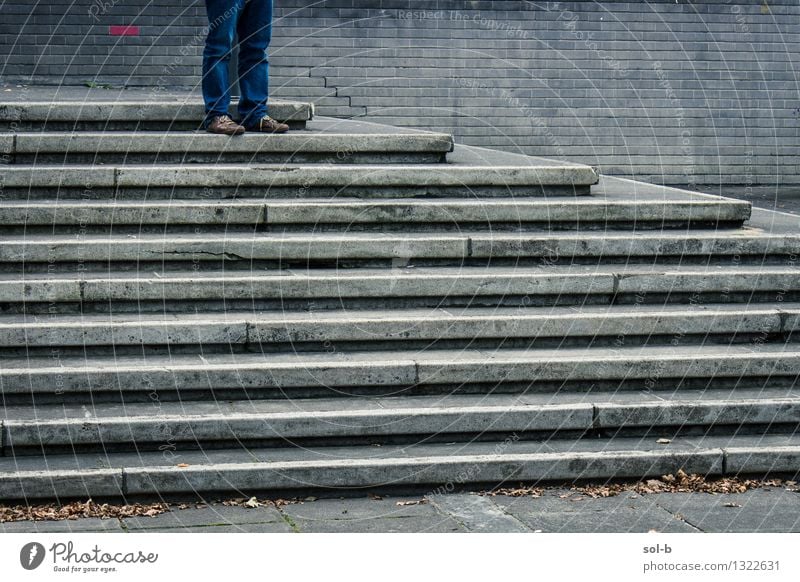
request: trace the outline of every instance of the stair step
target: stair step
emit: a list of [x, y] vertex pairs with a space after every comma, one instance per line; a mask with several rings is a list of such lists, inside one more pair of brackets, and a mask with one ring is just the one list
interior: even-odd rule
[[698, 336], [701, 341], [716, 334], [736, 335], [781, 334], [800, 331], [800, 304], [776, 303], [748, 305], [699, 305], [566, 307], [460, 308], [409, 310], [298, 312], [239, 312], [183, 314], [81, 315], [0, 316], [0, 348], [72, 346], [142, 346], [216, 344], [254, 350], [276, 344], [301, 350], [304, 343], [326, 343], [357, 342], [363, 350], [376, 342], [390, 342], [494, 339], [501, 342], [517, 338], [533, 341], [550, 338], [560, 341], [583, 338], [593, 341], [605, 337], [634, 343], [636, 337], [671, 336]]
[[[57, 131], [67, 130], [86, 131], [99, 130], [104, 131], [129, 130], [193, 130], [198, 128], [205, 116], [204, 105], [197, 96], [170, 96], [158, 91], [144, 98], [111, 100], [82, 99], [78, 100], [27, 101], [0, 101], [0, 131], [36, 131], [40, 130]], [[288, 101], [270, 101], [269, 114], [274, 118], [301, 129], [313, 116], [313, 106], [308, 103]], [[230, 111], [236, 111], [236, 101], [231, 104]]]
[[446, 153], [453, 149], [453, 141], [450, 135], [427, 132], [398, 131], [391, 133], [362, 133], [351, 134], [333, 131], [330, 123], [321, 131], [318, 123], [315, 131], [300, 131], [277, 135], [250, 133], [232, 139], [228, 136], [214, 135], [204, 131], [190, 132], [60, 132], [21, 133], [0, 137], [0, 142], [15, 164], [51, 164], [56, 163], [85, 164], [118, 163], [123, 161], [128, 164], [145, 163], [173, 164], [178, 163], [297, 163], [314, 162], [337, 163], [435, 163], [444, 161]]
[[753, 257], [778, 256], [794, 256], [800, 253], [800, 234], [769, 234], [760, 229], [745, 228], [708, 231], [611, 231], [597, 232], [443, 233], [245, 233], [169, 234], [58, 236], [33, 235], [0, 237], [0, 263], [110, 262], [184, 261], [189, 262], [226, 261], [305, 261], [380, 260], [406, 263], [422, 259], [458, 263], [470, 259], [529, 259], [548, 262], [570, 261], [576, 259], [601, 259], [642, 257], [663, 258]]
[[221, 390], [246, 391], [257, 398], [277, 397], [298, 388], [298, 394], [328, 392], [349, 388], [367, 388], [384, 395], [419, 386], [443, 387], [488, 384], [520, 383], [549, 385], [568, 382], [637, 381], [640, 389], [666, 380], [768, 378], [794, 383], [800, 371], [800, 349], [794, 344], [774, 344], [762, 343], [750, 345], [653, 346], [614, 348], [407, 350], [317, 353], [171, 355], [67, 358], [55, 356], [3, 360], [0, 378], [5, 396], [55, 395], [76, 398], [75, 393], [91, 393], [91, 397], [137, 393], [147, 395], [150, 391], [207, 393]]
[[266, 490], [292, 490], [316, 488], [383, 488], [395, 486], [428, 486], [433, 492], [446, 491], [449, 484], [564, 481], [647, 477], [684, 472], [708, 475], [728, 475], [770, 472], [796, 473], [800, 457], [800, 436], [675, 438], [668, 444], [657, 444], [654, 438], [528, 441], [517, 440], [512, 433], [504, 441], [373, 447], [364, 446], [278, 449], [232, 449], [216, 451], [181, 452], [170, 456], [159, 452], [51, 455], [44, 471], [40, 458], [0, 458], [0, 499], [93, 497], [234, 492], [239, 496]]
[[144, 192], [149, 197], [165, 196], [173, 198], [183, 194], [209, 198], [214, 191], [223, 193], [224, 197], [253, 195], [273, 198], [278, 197], [301, 198], [352, 194], [373, 197], [469, 196], [488, 195], [504, 196], [558, 194], [588, 194], [590, 186], [598, 182], [598, 176], [591, 167], [551, 161], [549, 165], [532, 165], [408, 164], [404, 165], [336, 164], [182, 165], [113, 165], [59, 166], [54, 165], [10, 166], [3, 169], [4, 193], [9, 197], [13, 195], [38, 198], [52, 198], [52, 189], [58, 189], [60, 196], [78, 195], [83, 199], [135, 196], [140, 198]]
[[194, 271], [170, 271], [162, 269], [136, 273], [82, 271], [78, 273], [0, 274], [0, 303], [7, 305], [18, 303], [58, 303], [133, 302], [140, 309], [146, 302], [183, 301], [194, 310], [196, 301], [246, 301], [252, 306], [263, 300], [274, 299], [286, 301], [299, 299], [318, 300], [332, 298], [340, 302], [347, 300], [396, 300], [413, 297], [423, 303], [427, 297], [431, 306], [441, 306], [444, 297], [463, 298], [467, 304], [523, 298], [522, 306], [579, 299], [580, 304], [593, 296], [608, 298], [612, 296], [644, 304], [668, 296], [712, 294], [728, 300], [744, 294], [746, 300], [759, 293], [770, 293], [771, 302], [800, 290], [800, 267], [773, 265], [750, 266], [732, 265], [705, 266], [667, 265], [648, 266], [629, 263], [617, 265], [570, 266], [464, 267], [373, 269], [256, 270]]
[[4, 456], [25, 455], [27, 449], [70, 447], [100, 447], [104, 450], [154, 450], [168, 438], [176, 450], [227, 442], [280, 441], [282, 446], [293, 446], [286, 439], [355, 438], [368, 444], [390, 437], [441, 437], [471, 440], [494, 433], [554, 433], [558, 431], [616, 431], [635, 428], [670, 437], [675, 429], [725, 427], [738, 432], [748, 425], [771, 426], [800, 424], [800, 392], [788, 390], [736, 390], [680, 391], [661, 395], [643, 392], [623, 394], [612, 392], [469, 396], [320, 399], [284, 401], [196, 402], [118, 405], [95, 403], [89, 406], [65, 406], [5, 407], [0, 422]]
[[603, 198], [582, 197], [575, 199], [540, 199], [532, 198], [451, 200], [447, 199], [397, 200], [383, 200], [369, 201], [354, 199], [287, 201], [267, 202], [266, 223], [271, 224], [310, 224], [314, 225], [332, 223], [351, 224], [389, 224], [430, 223], [458, 225], [472, 223], [538, 224], [549, 227], [561, 222], [568, 223], [576, 228], [620, 222], [640, 225], [649, 222], [662, 226], [666, 223], [741, 223], [750, 217], [750, 203], [723, 199], [709, 200], [664, 199], [660, 200], [631, 200], [623, 196], [615, 197], [608, 196]]
[[748, 202], [727, 200], [627, 200], [623, 198], [539, 199], [389, 199], [377, 200], [337, 199], [274, 200], [244, 199], [217, 201], [185, 200], [119, 201], [44, 200], [30, 201], [0, 200], [0, 225], [55, 226], [120, 226], [239, 225], [293, 228], [308, 227], [317, 230], [326, 225], [352, 228], [360, 225], [386, 229], [395, 224], [406, 231], [410, 227], [444, 228], [449, 225], [467, 227], [476, 224], [503, 225], [537, 225], [548, 228], [606, 228], [610, 225], [625, 224], [663, 228], [670, 225], [740, 223], [749, 218], [751, 206]]

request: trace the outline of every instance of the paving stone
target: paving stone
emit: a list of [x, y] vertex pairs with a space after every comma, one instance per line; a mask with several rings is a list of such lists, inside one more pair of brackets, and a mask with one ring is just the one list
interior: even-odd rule
[[380, 500], [367, 499], [321, 500], [300, 505], [289, 505], [282, 508], [289, 521], [301, 532], [394, 532], [439, 533], [465, 531], [455, 520], [436, 511], [434, 507], [428, 504], [398, 506], [396, 501], [407, 501], [392, 497], [387, 497]]
[[342, 532], [355, 533], [455, 533], [464, 531], [458, 523], [449, 518], [438, 516], [433, 520], [420, 517], [398, 518], [379, 518], [359, 521], [341, 520], [312, 521], [308, 520], [299, 520], [295, 522], [297, 529], [303, 533], [338, 533]]
[[717, 533], [800, 532], [800, 493], [787, 491], [779, 489], [758, 489], [739, 494], [728, 494], [712, 495], [704, 493], [678, 494], [674, 493], [662, 493], [654, 496], [655, 503], [674, 514], [682, 516], [684, 520], [702, 531]]
[[268, 522], [264, 523], [248, 523], [232, 525], [218, 525], [212, 524], [205, 526], [197, 526], [174, 528], [134, 529], [128, 531], [133, 534], [140, 533], [211, 533], [215, 534], [228, 533], [292, 533], [295, 531], [285, 522]]
[[130, 531], [139, 530], [173, 530], [177, 528], [183, 529], [199, 527], [241, 526], [259, 524], [274, 531], [291, 531], [278, 510], [271, 506], [252, 508], [217, 506], [209, 506], [205, 508], [178, 509], [151, 517], [134, 517], [122, 519], [123, 527]]
[[549, 494], [541, 498], [522, 497], [522, 498], [494, 497], [493, 501], [507, 513], [514, 516], [531, 529], [547, 533], [569, 532], [574, 533], [642, 533], [653, 530], [663, 532], [688, 533], [696, 530], [659, 507], [648, 497], [631, 498], [624, 494], [617, 497], [574, 501], [554, 497]]
[[111, 533], [123, 533], [124, 530], [119, 519], [80, 518], [73, 520], [45, 521], [24, 521], [0, 523], [0, 533], [90, 533], [94, 532]]
[[458, 494], [453, 493], [429, 496], [427, 498], [438, 510], [451, 517], [471, 532], [484, 533], [526, 533], [532, 531], [518, 519], [507, 513], [504, 509], [493, 502], [491, 498], [478, 495]]

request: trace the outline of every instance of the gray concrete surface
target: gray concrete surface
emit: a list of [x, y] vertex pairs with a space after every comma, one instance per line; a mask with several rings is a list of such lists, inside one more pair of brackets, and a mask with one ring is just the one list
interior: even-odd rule
[[264, 490], [283, 491], [309, 488], [323, 490], [430, 486], [431, 491], [448, 490], [461, 483], [554, 482], [655, 477], [680, 471], [719, 476], [773, 472], [796, 475], [800, 460], [799, 436], [788, 434], [658, 438], [654, 436], [574, 439], [521, 440], [513, 438], [430, 444], [426, 442], [397, 445], [310, 446], [261, 448], [241, 446], [216, 449], [162, 451], [47, 455], [47, 470], [42, 470], [39, 456], [0, 457], [0, 499], [37, 499], [143, 495], [148, 496], [220, 491], [237, 492], [248, 496]]
[[232, 507], [212, 502], [201, 508], [178, 509], [153, 517], [106, 519], [89, 518], [65, 521], [39, 522], [22, 521], [0, 524], [0, 533], [122, 532], [201, 533], [383, 532], [427, 533], [442, 532], [515, 533], [603, 533], [641, 533], [653, 531], [682, 533], [717, 532], [800, 532], [800, 493], [776, 486], [734, 494], [682, 493], [662, 493], [642, 495], [626, 492], [614, 497], [593, 499], [566, 489], [548, 489], [539, 497], [482, 496], [470, 493], [406, 496], [389, 495], [312, 499], [276, 508], [271, 506], [254, 508]]
[[534, 308], [465, 308], [411, 309], [308, 312], [294, 311], [275, 312], [231, 311], [210, 314], [64, 315], [56, 322], [46, 315], [0, 316], [0, 347], [29, 346], [93, 346], [222, 344], [232, 346], [283, 344], [309, 342], [360, 342], [350, 347], [356, 350], [369, 348], [369, 342], [458, 339], [561, 338], [592, 338], [628, 336], [733, 334], [788, 333], [800, 331], [800, 303], [783, 302], [733, 305], [711, 305], [619, 306], [612, 310], [605, 306]]
[[141, 374], [147, 375], [147, 384], [175, 389], [240, 388], [262, 388], [262, 397], [277, 396], [282, 390], [301, 387], [404, 386], [420, 384], [445, 384], [546, 381], [671, 378], [700, 378], [796, 376], [800, 367], [800, 352], [793, 344], [752, 346], [745, 344], [721, 345], [708, 344], [701, 346], [649, 346], [620, 349], [579, 347], [558, 349], [455, 349], [333, 353], [260, 354], [256, 353], [121, 357], [63, 358], [32, 369], [27, 358], [8, 359], [0, 373], [6, 394], [52, 394], [56, 380], [63, 393], [117, 391], [142, 391]]
[[[114, 302], [120, 310], [142, 311], [148, 301], [179, 300], [190, 301], [249, 300], [278, 296], [285, 300], [307, 300], [312, 310], [314, 301], [334, 298], [338, 303], [345, 299], [360, 301], [399, 297], [430, 307], [441, 306], [444, 294], [451, 298], [461, 297], [476, 305], [482, 300], [499, 301], [498, 297], [525, 297], [532, 304], [552, 304], [562, 297], [580, 296], [607, 304], [612, 295], [646, 300], [670, 293], [737, 293], [772, 292], [774, 297], [800, 287], [800, 269], [784, 265], [619, 265], [558, 265], [470, 267], [422, 267], [411, 265], [388, 269], [316, 269], [248, 270], [226, 269], [224, 273], [198, 270], [169, 270], [155, 266], [150, 270], [133, 274], [86, 271], [75, 273], [30, 273], [23, 280], [15, 275], [0, 273], [0, 299], [7, 304], [27, 302], [32, 310], [35, 302]], [[205, 309], [220, 311], [221, 306], [207, 303]]]

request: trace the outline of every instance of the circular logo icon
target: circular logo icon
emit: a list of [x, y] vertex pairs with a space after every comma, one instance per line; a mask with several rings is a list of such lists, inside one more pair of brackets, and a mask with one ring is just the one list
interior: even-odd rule
[[45, 557], [45, 549], [42, 544], [35, 542], [31, 542], [24, 545], [20, 553], [20, 562], [23, 568], [27, 570], [33, 570], [41, 565]]

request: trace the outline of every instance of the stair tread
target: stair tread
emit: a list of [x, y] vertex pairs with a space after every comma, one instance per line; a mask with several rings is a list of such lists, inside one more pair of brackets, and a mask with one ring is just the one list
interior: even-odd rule
[[[354, 152], [421, 151], [449, 152], [452, 147], [452, 137], [447, 134], [428, 132], [347, 133], [328, 130], [324, 131], [293, 131], [279, 135], [251, 133], [233, 139], [203, 131], [171, 132], [38, 132], [16, 133], [13, 152], [19, 154], [33, 154], [49, 152], [90, 153], [114, 152], [122, 154], [187, 151], [240, 152], [281, 152], [296, 153], [304, 151], [325, 151], [334, 153], [341, 152], [344, 146], [352, 147]], [[47, 165], [36, 163], [37, 167]]]
[[618, 230], [590, 231], [577, 233], [570, 231], [542, 232], [495, 232], [489, 233], [407, 232], [403, 233], [381, 232], [326, 232], [304, 233], [299, 232], [251, 233], [227, 232], [199, 234], [161, 234], [144, 233], [135, 235], [129, 234], [86, 234], [79, 239], [73, 234], [54, 235], [32, 234], [0, 236], [0, 242], [35, 245], [55, 243], [64, 245], [97, 244], [103, 243], [116, 244], [167, 244], [172, 241], [179, 242], [212, 242], [303, 241], [398, 241], [478, 241], [485, 244], [493, 242], [561, 241], [574, 243], [583, 241], [604, 242], [645, 240], [650, 241], [735, 241], [754, 240], [777, 241], [800, 241], [800, 234], [775, 234], [754, 228], [729, 229], [702, 230], [692, 231], [673, 230], [657, 231], [634, 231]]
[[134, 372], [146, 370], [216, 368], [242, 370], [250, 367], [273, 366], [280, 368], [296, 368], [300, 365], [331, 368], [356, 365], [387, 366], [398, 364], [412, 365], [443, 366], [466, 364], [541, 363], [579, 360], [584, 363], [626, 361], [630, 359], [647, 361], [727, 358], [741, 359], [749, 357], [755, 360], [782, 357], [800, 358], [800, 344], [767, 344], [741, 344], [719, 345], [601, 347], [516, 349], [512, 348], [486, 349], [463, 349], [356, 351], [331, 354], [314, 352], [168, 355], [136, 356], [95, 356], [51, 358], [10, 358], [1, 360], [0, 375], [27, 370], [34, 374], [52, 370], [74, 370], [97, 369]]
[[675, 304], [609, 305], [498, 307], [446, 307], [428, 308], [303, 311], [254, 311], [228, 310], [221, 312], [114, 314], [54, 314], [0, 315], [0, 328], [77, 326], [84, 327], [110, 325], [137, 327], [148, 325], [193, 324], [265, 324], [313, 323], [406, 322], [437, 321], [445, 323], [464, 319], [489, 322], [502, 320], [543, 319], [568, 321], [580, 317], [599, 319], [638, 316], [642, 317], [714, 315], [800, 313], [800, 302], [765, 302], [748, 304], [725, 304], [709, 303], [690, 305]]
[[[153, 95], [127, 95], [119, 99], [99, 99], [86, 93], [81, 97], [60, 90], [51, 100], [16, 100], [5, 97], [0, 103], [0, 121], [75, 121], [80, 120], [96, 122], [115, 121], [139, 122], [153, 119], [172, 122], [183, 120], [200, 121], [205, 113], [201, 98], [197, 95], [159, 94], [155, 100]], [[309, 119], [314, 106], [307, 102], [283, 99], [269, 100], [270, 113], [277, 118], [300, 115], [299, 119]], [[142, 117], [142, 111], [147, 111], [147, 118]]]
[[308, 198], [289, 200], [239, 197], [240, 198], [211, 201], [173, 198], [168, 200], [80, 200], [62, 199], [0, 200], [0, 207], [29, 208], [73, 207], [104, 208], [128, 208], [145, 209], [153, 207], [165, 208], [237, 206], [302, 207], [345, 207], [368, 208], [402, 206], [470, 208], [474, 207], [521, 208], [579, 208], [583, 207], [600, 208], [611, 206], [645, 206], [659, 207], [673, 205], [682, 205], [703, 208], [714, 208], [722, 206], [749, 207], [749, 202], [725, 199], [713, 200], [674, 198], [632, 200], [620, 195], [608, 195], [600, 197], [587, 196], [580, 199], [570, 198], [561, 199], [526, 197], [518, 196], [510, 199], [473, 197], [469, 199], [460, 198], [395, 198], [365, 199], [343, 196], [332, 198]]
[[72, 165], [44, 164], [33, 166], [10, 166], [4, 170], [6, 187], [38, 188], [63, 187], [86, 188], [87, 183], [96, 188], [166, 187], [171, 188], [212, 186], [218, 188], [266, 187], [271, 188], [290, 187], [307, 189], [313, 187], [408, 188], [452, 187], [462, 189], [485, 186], [491, 186], [505, 189], [513, 187], [538, 189], [544, 186], [589, 186], [598, 182], [598, 176], [591, 167], [559, 162], [539, 160], [537, 165], [502, 165], [459, 163], [433, 164], [308, 164], [265, 163], [251, 164], [232, 163], [217, 167], [202, 164], [114, 165]]
[[771, 274], [800, 275], [800, 265], [660, 265], [628, 263], [623, 264], [589, 265], [482, 266], [400, 267], [393, 269], [378, 268], [338, 269], [304, 269], [256, 270], [228, 269], [218, 271], [166, 270], [154, 268], [143, 272], [133, 273], [122, 271], [115, 272], [86, 270], [79, 273], [0, 273], [0, 282], [23, 282], [27, 283], [69, 281], [118, 281], [123, 280], [138, 281], [201, 280], [205, 279], [236, 280], [283, 278], [314, 278], [353, 279], [415, 277], [468, 278], [554, 276], [616, 276], [624, 280], [639, 276], [672, 275], [738, 276]]

